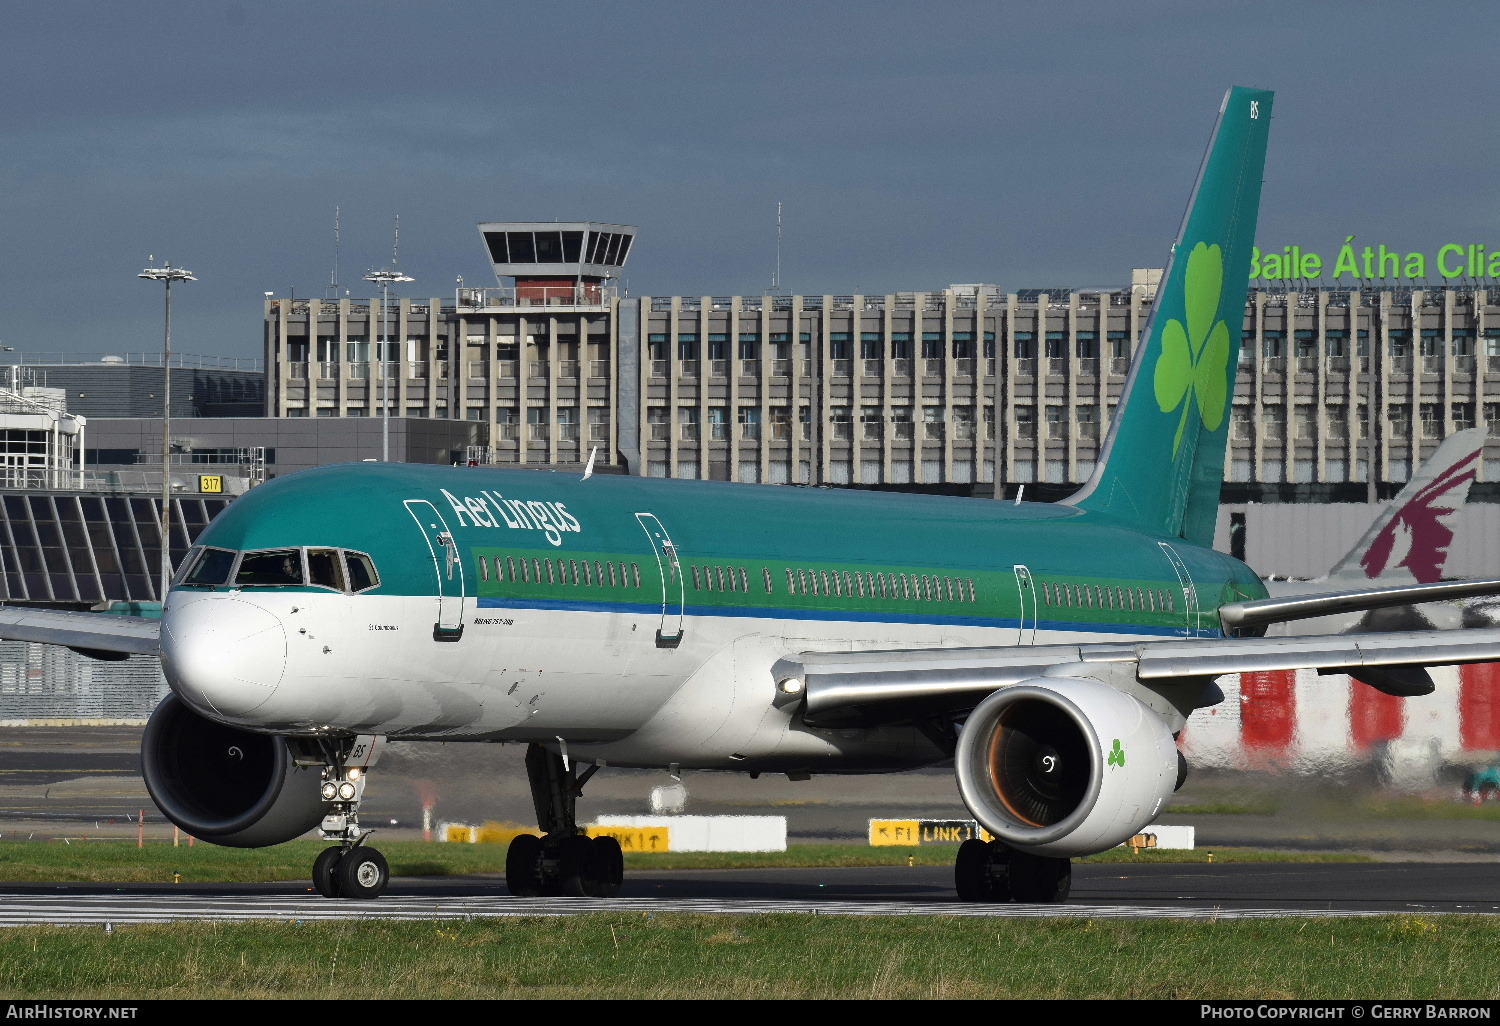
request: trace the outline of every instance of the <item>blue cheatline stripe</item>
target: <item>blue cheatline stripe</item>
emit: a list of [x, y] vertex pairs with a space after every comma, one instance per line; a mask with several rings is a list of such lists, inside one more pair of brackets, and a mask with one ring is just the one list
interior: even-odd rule
[[[1020, 624], [1015, 618], [997, 618], [927, 615], [880, 612], [688, 605], [684, 607], [684, 615], [691, 617], [732, 617], [840, 622], [863, 622], [943, 626], [966, 626], [1016, 630]], [[660, 603], [642, 603], [478, 597], [477, 604], [480, 609], [521, 609], [661, 615]], [[1183, 628], [1139, 625], [1045, 620], [1037, 623], [1036, 629], [1048, 631], [1183, 637]], [[1218, 632], [1199, 632], [1199, 636], [1218, 637]]]

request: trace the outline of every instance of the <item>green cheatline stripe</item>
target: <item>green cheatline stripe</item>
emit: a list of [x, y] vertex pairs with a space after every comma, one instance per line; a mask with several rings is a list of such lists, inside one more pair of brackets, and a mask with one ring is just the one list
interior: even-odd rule
[[[749, 608], [923, 614], [947, 614], [994, 619], [1017, 619], [1022, 615], [1014, 573], [878, 565], [801, 562], [795, 564], [725, 560], [702, 562], [688, 560], [682, 562], [684, 603], [696, 607]], [[516, 598], [542, 601], [659, 602], [661, 579], [655, 560], [636, 553], [570, 552], [565, 556], [540, 550], [488, 547], [471, 549], [476, 558], [487, 560], [487, 579], [470, 568], [479, 598]], [[1133, 623], [1148, 627], [1178, 627], [1186, 616], [1174, 583], [1099, 577], [1053, 577], [1034, 574], [1037, 619], [1106, 625]], [[1138, 609], [1109, 604], [1048, 605], [1042, 584], [1104, 589], [1146, 589], [1171, 592], [1176, 609]], [[923, 598], [886, 598], [845, 592], [842, 574], [906, 574], [908, 588], [914, 574], [921, 583]], [[620, 581], [622, 564], [633, 580], [633, 567], [640, 568], [641, 586], [610, 585], [607, 567], [612, 564]], [[528, 561], [530, 580], [511, 581], [509, 560]], [[840, 575], [835, 594], [824, 593], [822, 574]], [[568, 578], [546, 581], [548, 560]], [[803, 592], [802, 582], [818, 574], [817, 593]], [[927, 599], [925, 577], [932, 580], [942, 598]], [[963, 598], [949, 598], [945, 579], [962, 588]], [[733, 590], [717, 588], [719, 570], [736, 585]], [[799, 583], [795, 593], [787, 589], [787, 570]], [[504, 579], [497, 579], [493, 570], [497, 557], [504, 568]], [[765, 592], [765, 571], [770, 570], [773, 591]], [[712, 572], [715, 588], [706, 587], [707, 573]], [[602, 585], [597, 568], [607, 566]], [[698, 570], [699, 587], [694, 587], [694, 567]], [[976, 600], [968, 600], [970, 580]], [[536, 566], [541, 566], [542, 581], [536, 579]]]

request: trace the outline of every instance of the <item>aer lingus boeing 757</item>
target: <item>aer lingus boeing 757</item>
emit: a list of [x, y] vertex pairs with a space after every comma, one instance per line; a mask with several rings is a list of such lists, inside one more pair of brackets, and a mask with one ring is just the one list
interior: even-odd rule
[[[1500, 630], [1262, 638], [1266, 624], [1392, 602], [1392, 591], [1270, 599], [1253, 569], [1211, 548], [1272, 99], [1269, 91], [1230, 89], [1098, 468], [1083, 491], [1057, 505], [782, 487], [370, 463], [326, 467], [273, 480], [235, 501], [206, 529], [179, 572], [158, 625], [106, 616], [6, 609], [0, 636], [68, 645], [99, 656], [159, 651], [171, 690], [143, 734], [144, 777], [161, 811], [190, 834], [223, 846], [271, 846], [317, 827], [332, 844], [314, 864], [314, 883], [325, 895], [374, 896], [386, 885], [386, 866], [357, 820], [361, 792], [381, 739], [522, 742], [542, 836], [519, 837], [508, 851], [507, 878], [513, 893], [616, 894], [623, 870], [618, 843], [585, 837], [574, 819], [574, 801], [593, 772], [608, 765], [808, 774], [889, 772], [954, 760], [961, 797], [994, 839], [959, 848], [957, 890], [967, 900], [1061, 901], [1070, 886], [1070, 858], [1115, 846], [1152, 821], [1181, 779], [1175, 738], [1192, 712], [1220, 700], [1214, 676], [1249, 669], [1330, 668], [1400, 695], [1430, 690], [1425, 665], [1500, 659]], [[1488, 583], [1426, 586], [1424, 600], [1500, 589]]]

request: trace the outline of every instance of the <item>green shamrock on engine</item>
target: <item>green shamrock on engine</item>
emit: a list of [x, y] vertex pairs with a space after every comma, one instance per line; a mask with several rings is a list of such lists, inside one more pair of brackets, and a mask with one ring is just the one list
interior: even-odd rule
[[1198, 242], [1189, 254], [1184, 285], [1186, 326], [1177, 319], [1168, 320], [1161, 335], [1162, 347], [1154, 372], [1155, 397], [1164, 414], [1183, 407], [1172, 449], [1174, 458], [1179, 449], [1190, 410], [1195, 396], [1201, 421], [1210, 432], [1222, 423], [1228, 399], [1229, 327], [1222, 319], [1216, 320], [1223, 285], [1223, 257], [1221, 247]]

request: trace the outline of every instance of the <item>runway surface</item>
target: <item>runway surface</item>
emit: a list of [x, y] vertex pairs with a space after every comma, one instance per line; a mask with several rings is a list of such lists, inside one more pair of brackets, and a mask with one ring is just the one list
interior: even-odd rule
[[[1500, 855], [1500, 821], [1480, 815], [1406, 815], [1384, 803], [1373, 812], [1359, 803], [1385, 796], [1367, 783], [1327, 786], [1277, 775], [1195, 773], [1173, 803], [1196, 812], [1163, 815], [1162, 823], [1195, 825], [1198, 845], [1421, 854], [1428, 859], [1446, 854]], [[137, 815], [144, 813], [146, 838], [170, 837], [173, 829], [152, 804], [139, 774], [139, 727], [31, 727], [0, 729], [0, 840], [59, 837], [135, 837]], [[869, 818], [970, 818], [958, 797], [951, 767], [895, 774], [845, 777], [821, 775], [802, 782], [769, 773], [754, 781], [734, 773], [685, 773], [682, 778], [690, 794], [686, 811], [696, 815], [772, 815], [785, 817], [791, 841], [864, 842]], [[535, 822], [520, 745], [394, 743], [370, 776], [361, 815], [384, 836], [418, 837], [425, 805], [434, 823]], [[648, 812], [651, 788], [672, 781], [666, 772], [610, 768], [590, 782], [578, 804], [579, 818]]]
[[1244, 919], [1276, 916], [1343, 917], [1389, 914], [1500, 914], [1500, 863], [1307, 864], [1252, 863], [1208, 865], [1082, 865], [1075, 869], [1073, 895], [1065, 905], [969, 904], [956, 900], [946, 867], [655, 871], [629, 874], [619, 899], [512, 898], [499, 877], [397, 878], [386, 896], [372, 902], [322, 899], [300, 883], [184, 885], [0, 884], [0, 926], [248, 920], [457, 919], [598, 912], [743, 914], [785, 912], [833, 915], [935, 915], [1072, 918]]

